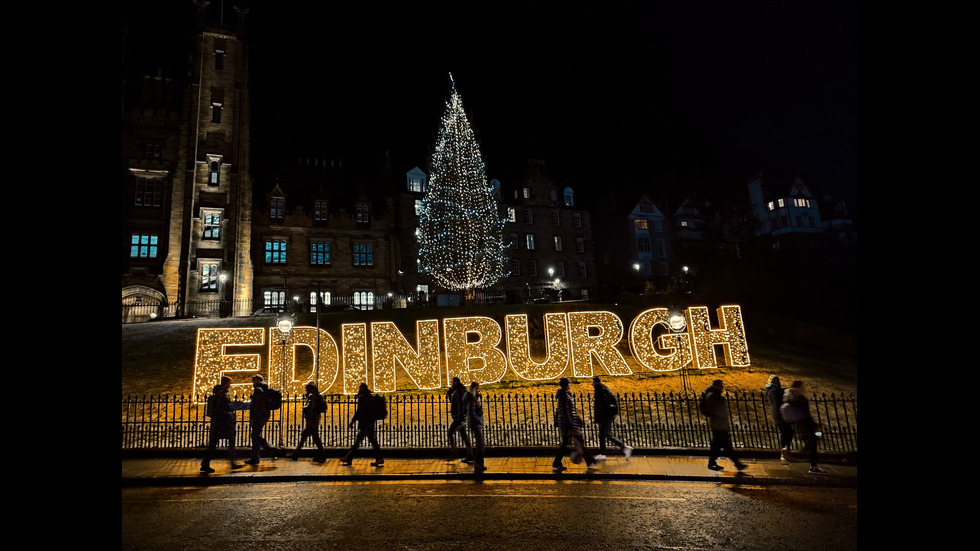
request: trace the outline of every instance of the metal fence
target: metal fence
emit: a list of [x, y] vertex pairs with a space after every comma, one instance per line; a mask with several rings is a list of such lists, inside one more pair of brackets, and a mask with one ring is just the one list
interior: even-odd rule
[[[708, 448], [711, 436], [705, 418], [698, 411], [698, 397], [690, 394], [631, 393], [619, 395], [620, 413], [615, 420], [613, 433], [635, 448]], [[163, 396], [124, 397], [122, 401], [122, 450], [151, 449], [191, 449], [207, 446], [210, 421], [204, 414], [204, 406], [183, 397]], [[483, 393], [486, 447], [553, 447], [559, 444], [559, 434], [553, 423], [555, 400], [552, 394], [503, 394]], [[447, 432], [451, 419], [445, 397], [434, 395], [387, 394], [389, 417], [378, 424], [377, 436], [383, 448], [448, 448]], [[742, 449], [779, 450], [778, 433], [771, 419], [769, 404], [762, 393], [725, 393], [731, 416], [731, 437], [735, 446]], [[818, 452], [857, 452], [857, 400], [855, 396], [825, 395], [810, 397], [811, 412], [821, 428], [822, 437], [818, 439]], [[356, 396], [328, 395], [326, 411], [320, 425], [320, 434], [325, 447], [350, 448], [356, 431], [347, 427], [356, 407]], [[284, 396], [282, 408], [274, 412], [264, 431], [265, 438], [274, 445], [291, 449], [297, 445], [303, 426], [301, 396]], [[598, 427], [592, 421], [592, 394], [576, 394], [577, 409], [583, 418], [586, 443], [593, 446], [598, 440]], [[236, 412], [235, 442], [238, 447], [251, 447], [245, 397], [234, 396], [242, 409]], [[796, 448], [802, 445], [800, 438], [793, 441]]]

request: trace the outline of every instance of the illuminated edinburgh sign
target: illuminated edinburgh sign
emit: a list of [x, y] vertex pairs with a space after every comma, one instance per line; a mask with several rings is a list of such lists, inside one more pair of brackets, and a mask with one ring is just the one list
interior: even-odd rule
[[[302, 394], [305, 382], [315, 379], [323, 393], [332, 388], [334, 393], [355, 394], [359, 384], [365, 381], [375, 392], [391, 392], [399, 389], [396, 372], [410, 379], [410, 385], [425, 391], [445, 387], [454, 377], [487, 385], [502, 380], [508, 369], [525, 380], [550, 380], [565, 376], [584, 378], [596, 375], [596, 363], [607, 375], [618, 376], [634, 373], [617, 347], [626, 332], [632, 357], [644, 369], [663, 372], [679, 370], [689, 364], [700, 369], [720, 367], [715, 351], [722, 349], [725, 367], [744, 367], [750, 364], [740, 306], [732, 305], [717, 308], [718, 327], [713, 329], [707, 307], [693, 307], [674, 315], [666, 308], [649, 309], [634, 317], [627, 331], [621, 319], [610, 311], [588, 311], [545, 314], [543, 322], [545, 351], [543, 357], [532, 357], [527, 314], [506, 315], [503, 328], [493, 318], [477, 316], [416, 321], [414, 344], [391, 322], [354, 323], [341, 325], [340, 343], [329, 332], [311, 327], [295, 327], [285, 340], [275, 328], [198, 329], [193, 388], [194, 400], [202, 401], [224, 374], [242, 382], [234, 386], [248, 387], [250, 376], [263, 370], [260, 354], [234, 354], [235, 347], [267, 346], [267, 382], [291, 394]], [[307, 347], [315, 359], [308, 368], [296, 365], [296, 347]]]

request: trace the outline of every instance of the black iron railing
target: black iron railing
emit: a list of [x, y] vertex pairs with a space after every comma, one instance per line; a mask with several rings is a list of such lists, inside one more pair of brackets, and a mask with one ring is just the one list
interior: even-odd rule
[[[616, 419], [613, 432], [635, 448], [707, 448], [711, 439], [705, 418], [698, 411], [698, 397], [690, 394], [627, 393], [619, 396], [620, 412]], [[204, 413], [204, 406], [183, 396], [130, 396], [122, 399], [122, 450], [149, 449], [190, 449], [206, 446], [211, 423]], [[499, 394], [483, 393], [486, 446], [491, 447], [550, 447], [559, 445], [559, 434], [553, 423], [555, 402], [552, 394]], [[447, 431], [451, 421], [445, 396], [416, 394], [387, 394], [389, 417], [378, 424], [379, 443], [386, 448], [442, 448], [448, 446]], [[744, 449], [778, 450], [778, 434], [771, 419], [769, 405], [763, 393], [726, 393], [731, 419], [731, 435], [736, 447]], [[810, 397], [811, 413], [820, 426], [819, 452], [857, 452], [857, 399], [854, 395], [824, 395]], [[350, 448], [355, 432], [348, 425], [357, 403], [354, 396], [328, 395], [326, 411], [321, 419], [320, 434], [326, 447]], [[281, 410], [275, 411], [263, 434], [271, 444], [288, 448], [295, 447], [303, 427], [301, 399], [285, 395]], [[585, 423], [584, 430], [587, 444], [597, 442], [598, 430], [592, 419], [592, 394], [576, 394], [577, 408]], [[250, 446], [247, 409], [244, 403], [249, 397], [234, 396], [243, 409], [237, 411], [236, 444], [239, 448]]]

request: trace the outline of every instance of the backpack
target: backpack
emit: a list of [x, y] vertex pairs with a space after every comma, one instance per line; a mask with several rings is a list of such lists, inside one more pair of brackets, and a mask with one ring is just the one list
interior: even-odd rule
[[385, 398], [381, 395], [376, 394], [372, 396], [372, 411], [373, 411], [375, 420], [383, 420], [387, 418], [388, 412]]
[[316, 413], [319, 414], [326, 412], [326, 401], [321, 394], [315, 394], [313, 402], [313, 407]]
[[801, 408], [789, 402], [785, 402], [780, 407], [780, 414], [784, 421], [788, 423], [795, 423], [803, 420], [804, 416]]
[[213, 416], [213, 413], [216, 408], [216, 404], [215, 400], [217, 395], [212, 394], [207, 397], [205, 408], [205, 416], [209, 418]]
[[282, 393], [278, 389], [268, 388], [263, 391], [266, 398], [269, 410], [280, 410], [282, 403]]
[[619, 414], [618, 398], [610, 392], [607, 388], [604, 392], [606, 401], [608, 406], [608, 413], [610, 418], [611, 418]]
[[706, 391], [702, 393], [699, 403], [699, 410], [701, 414], [710, 417], [710, 414], [708, 410], [707, 402], [707, 398], [708, 392]]

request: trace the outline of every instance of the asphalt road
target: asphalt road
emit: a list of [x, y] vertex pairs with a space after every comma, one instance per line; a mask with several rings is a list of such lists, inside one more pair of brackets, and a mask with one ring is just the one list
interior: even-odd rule
[[698, 482], [594, 481], [373, 481], [361, 482], [311, 482], [220, 485], [203, 487], [124, 488], [122, 492], [122, 550], [234, 549], [238, 551], [276, 549], [351, 549], [386, 550], [496, 549], [535, 550], [569, 549], [798, 550], [857, 550], [857, 489], [851, 488], [734, 485]]

